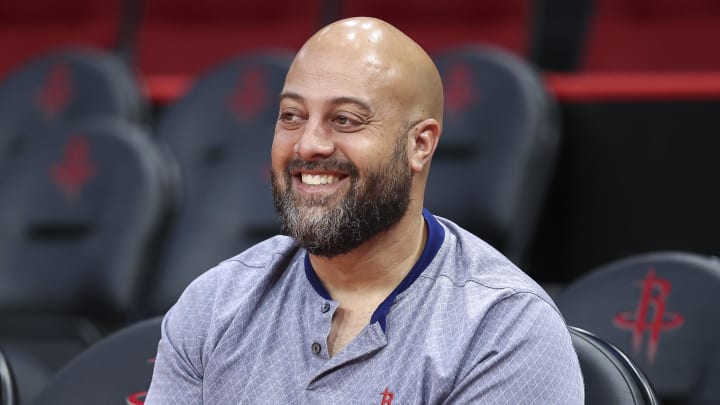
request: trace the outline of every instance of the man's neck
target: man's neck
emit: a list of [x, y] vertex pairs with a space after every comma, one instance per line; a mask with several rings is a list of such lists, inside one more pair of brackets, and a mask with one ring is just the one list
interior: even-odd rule
[[369, 302], [382, 302], [405, 277], [419, 258], [427, 240], [427, 230], [421, 209], [409, 211], [400, 221], [388, 230], [377, 235], [349, 253], [330, 258], [310, 255], [311, 262], [316, 273], [331, 296], [343, 306], [354, 307], [354, 303]]
[[373, 238], [347, 254], [331, 258], [310, 255], [310, 259], [316, 273], [330, 295], [339, 305], [333, 317], [331, 329], [328, 338], [328, 351], [331, 357], [337, 353], [358, 335], [363, 328], [367, 326], [375, 310], [405, 278], [419, 258], [427, 240], [428, 231], [421, 210], [412, 211], [410, 211], [393, 227]]

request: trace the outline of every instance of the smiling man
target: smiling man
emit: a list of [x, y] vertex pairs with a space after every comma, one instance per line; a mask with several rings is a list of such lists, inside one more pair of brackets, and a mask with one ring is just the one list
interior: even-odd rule
[[310, 38], [294, 58], [282, 92], [272, 151], [273, 195], [286, 236], [273, 237], [222, 263], [195, 280], [166, 315], [147, 404], [201, 403], [306, 404], [583, 404], [583, 384], [578, 362], [565, 324], [554, 304], [541, 288], [493, 248], [455, 224], [423, 209], [423, 198], [431, 160], [442, 132], [443, 94], [439, 73], [428, 55], [408, 37], [385, 22], [370, 18], [353, 18], [332, 23]]

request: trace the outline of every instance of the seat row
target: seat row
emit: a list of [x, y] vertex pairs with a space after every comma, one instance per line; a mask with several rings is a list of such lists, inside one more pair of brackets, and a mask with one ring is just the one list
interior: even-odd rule
[[[124, 64], [112, 56], [97, 52], [70, 50], [42, 56], [5, 80], [0, 87], [0, 344], [16, 365], [21, 396], [32, 397], [47, 378], [72, 357], [100, 337], [128, 323], [166, 312], [190, 281], [210, 267], [279, 231], [270, 191], [269, 172], [270, 147], [277, 115], [277, 102], [292, 55], [281, 52], [265, 52], [233, 58], [197, 79], [183, 97], [165, 108], [153, 121], [148, 120], [146, 103]], [[434, 56], [446, 86], [445, 130], [433, 164], [426, 202], [431, 211], [456, 220], [494, 244], [516, 262], [524, 260], [552, 169], [559, 138], [556, 106], [534, 71], [520, 59], [498, 48], [460, 48]]]
[[[13, 366], [21, 399], [32, 398], [61, 367], [104, 335], [127, 324], [162, 314], [191, 280], [207, 268], [277, 230], [269, 194], [268, 171], [269, 146], [276, 117], [276, 101], [291, 55], [273, 52], [234, 58], [196, 81], [183, 98], [164, 109], [153, 126], [144, 119], [142, 91], [134, 91], [132, 76], [110, 55], [74, 51], [51, 54], [32, 63], [0, 85], [0, 239], [0, 343]], [[446, 86], [446, 126], [429, 181], [427, 203], [433, 212], [454, 219], [491, 242], [519, 264], [525, 257], [559, 140], [556, 105], [534, 73], [523, 61], [499, 49], [466, 48], [434, 55]], [[695, 284], [672, 280], [678, 274], [696, 274], [681, 267], [685, 254], [663, 263], [661, 254], [651, 267], [638, 260], [641, 275], [624, 270], [615, 273], [629, 277], [622, 288], [595, 278], [575, 295], [572, 287], [557, 298], [568, 323], [590, 330], [635, 356], [635, 362], [644, 367], [665, 361], [693, 368], [684, 379], [653, 376], [653, 369], [645, 369], [663, 396], [680, 399], [688, 386], [713, 381], [714, 331], [693, 329], [715, 313], [712, 291], [699, 289], [701, 284], [712, 289], [715, 270], [705, 271]], [[698, 350], [684, 361], [664, 351], [674, 334]], [[705, 300], [676, 308], [669, 303], [689, 297]], [[610, 310], [611, 314], [589, 317], [572, 311]], [[715, 259], [693, 258], [700, 267], [714, 268]], [[697, 391], [712, 399], [711, 385]], [[677, 384], [667, 391], [663, 378]], [[615, 337], [602, 328], [617, 328]], [[472, 173], [473, 186], [468, 186], [468, 173]]]
[[[606, 264], [568, 286], [557, 298], [559, 308], [569, 324], [573, 345], [579, 358], [585, 385], [586, 404], [638, 404], [645, 405], [668, 404], [717, 403], [720, 399], [720, 386], [716, 383], [720, 373], [720, 330], [713, 322], [720, 312], [720, 300], [716, 299], [720, 283], [720, 259], [683, 252], [665, 251], [633, 256]], [[39, 397], [39, 404], [73, 404], [79, 395], [93, 403], [127, 402], [133, 404], [142, 404], [152, 373], [152, 364], [160, 334], [161, 317], [153, 317], [131, 325], [99, 342], [75, 358], [56, 375]], [[0, 375], [10, 380], [13, 375], [3, 369], [0, 362]], [[12, 388], [12, 382], [2, 386]]]
[[385, 19], [417, 39], [421, 45], [433, 51], [470, 42], [482, 42], [501, 46], [547, 70], [615, 71], [620, 70], [720, 70], [720, 58], [707, 48], [708, 39], [720, 34], [720, 10], [713, 0], [688, 0], [681, 2], [669, 0], [481, 0], [444, 0], [387, 1], [377, 0], [305, 1], [301, 7], [293, 7], [256, 0], [235, 1], [223, 0], [120, 0], [101, 2], [89, 0], [74, 0], [55, 5], [39, 0], [4, 0], [0, 7], [0, 77], [30, 58], [58, 47], [74, 44], [91, 46], [119, 52], [146, 77], [176, 74], [194, 76], [232, 55], [269, 47], [297, 50], [303, 40], [325, 23], [344, 17], [366, 15]]
[[[43, 389], [35, 403], [39, 405], [66, 405], [75, 404], [79, 395], [88, 403], [125, 403], [133, 405], [143, 404], [152, 378], [153, 365], [160, 334], [162, 317], [154, 317], [131, 325], [105, 338], [79, 355], [52, 378], [48, 386]], [[591, 405], [619, 404], [630, 403], [641, 405], [659, 405], [656, 393], [647, 377], [620, 349], [595, 335], [578, 327], [569, 327], [573, 345], [578, 356], [585, 383], [586, 404]], [[17, 405], [17, 397], [14, 375], [0, 349], [0, 367], [5, 363], [5, 374], [0, 368], [0, 389], [6, 396], [2, 405]], [[107, 364], [113, 364], [108, 369]]]

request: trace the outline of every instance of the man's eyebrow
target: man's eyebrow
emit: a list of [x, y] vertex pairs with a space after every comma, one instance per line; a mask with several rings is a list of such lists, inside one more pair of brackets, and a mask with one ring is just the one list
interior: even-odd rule
[[[344, 97], [337, 97], [330, 100], [330, 104], [336, 105], [347, 104], [352, 104], [356, 105], [366, 111], [371, 112], [372, 110], [369, 104], [362, 100], [354, 97], [342, 96]], [[301, 102], [305, 101], [304, 97], [299, 94], [292, 92], [283, 92], [279, 95], [281, 100], [287, 98]]]
[[352, 97], [338, 97], [331, 100], [331, 103], [335, 105], [346, 104], [354, 104], [366, 111], [371, 112], [372, 110], [369, 105], [365, 102], [359, 99]]
[[287, 98], [289, 98], [298, 101], [304, 101], [304, 98], [300, 95], [296, 93], [290, 92], [282, 92], [280, 95], [279, 99], [281, 100]]

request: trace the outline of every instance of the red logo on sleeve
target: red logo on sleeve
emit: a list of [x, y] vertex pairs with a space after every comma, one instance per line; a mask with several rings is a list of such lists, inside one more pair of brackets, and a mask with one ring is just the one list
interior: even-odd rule
[[389, 391], [388, 387], [386, 387], [385, 391], [379, 394], [382, 395], [382, 399], [380, 405], [392, 405], [392, 402], [394, 398], [394, 394], [393, 393]]

